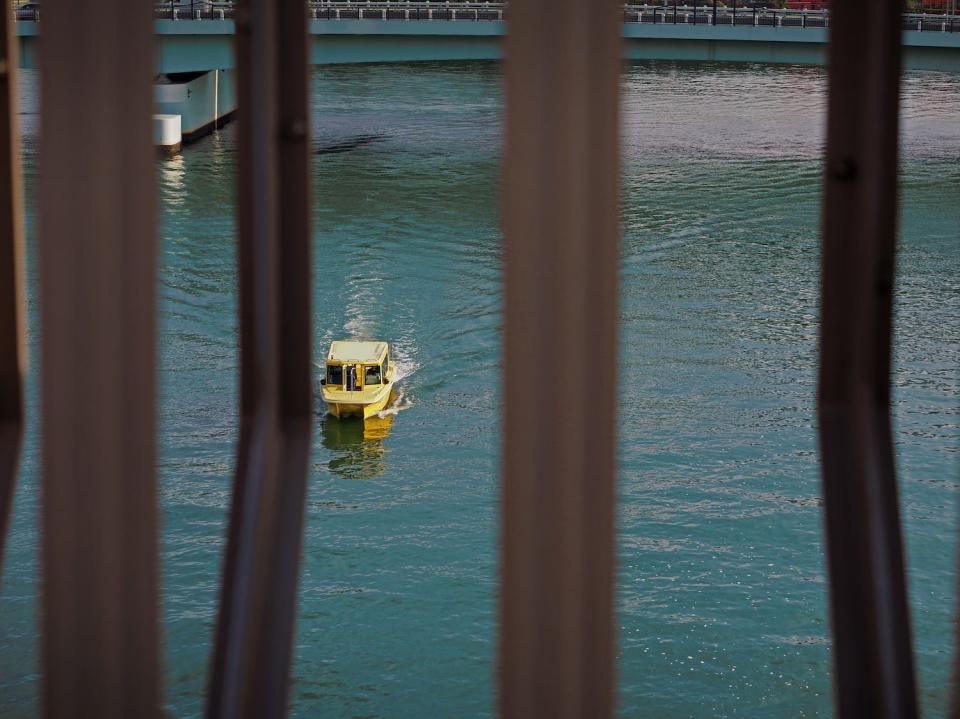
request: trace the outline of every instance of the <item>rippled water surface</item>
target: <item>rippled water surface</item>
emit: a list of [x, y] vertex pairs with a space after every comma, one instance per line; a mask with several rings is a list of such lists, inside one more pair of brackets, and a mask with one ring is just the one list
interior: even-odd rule
[[[821, 69], [741, 65], [640, 64], [624, 72], [622, 375], [618, 615], [622, 716], [827, 716], [830, 712], [826, 602], [812, 403], [817, 306], [819, 162], [823, 139], [826, 79]], [[369, 335], [393, 340], [404, 378], [397, 412], [365, 427], [316, 417], [292, 699], [294, 716], [363, 717], [489, 716], [492, 711], [496, 557], [500, 276], [498, 198], [501, 73], [496, 64], [324, 67], [313, 75], [316, 348], [321, 353], [332, 338]], [[237, 381], [234, 221], [235, 127], [229, 126], [173, 159], [157, 161], [162, 239], [161, 458], [167, 703], [177, 717], [201, 714], [236, 439]], [[901, 243], [894, 401], [917, 648], [925, 713], [944, 715], [949, 662], [958, 468], [958, 367], [960, 347], [960, 76], [916, 72], [906, 77]], [[35, 626], [37, 447], [35, 431], [28, 440], [0, 603], [0, 715], [33, 716], [38, 686]], [[26, 75], [23, 88], [28, 201], [32, 216], [36, 152], [35, 76]]]

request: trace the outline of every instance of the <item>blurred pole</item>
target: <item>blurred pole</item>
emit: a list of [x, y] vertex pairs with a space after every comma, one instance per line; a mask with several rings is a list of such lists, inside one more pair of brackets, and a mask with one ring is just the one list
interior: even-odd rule
[[307, 6], [300, 0], [250, 0], [237, 6], [238, 110], [238, 211], [241, 415], [237, 465], [207, 710], [208, 718], [281, 717], [286, 711], [295, 622], [312, 414], [310, 200], [308, 161]]
[[[527, 0], [512, 5], [506, 48], [503, 224], [504, 234], [504, 384], [499, 651], [499, 715], [505, 719], [611, 718], [615, 705], [614, 523], [619, 237], [619, 154], [618, 107], [622, 48], [619, 5], [613, 0], [590, 4], [578, 0]], [[530, 381], [533, 367], [539, 379]]]
[[152, 140], [153, 86], [155, 67], [152, 5], [139, 2], [119, 3], [107, 13], [98, 0], [56, 3], [44, 14], [41, 50], [41, 143], [39, 163], [39, 269], [41, 316], [42, 555], [43, 705], [47, 717], [155, 717], [160, 705], [155, 408], [156, 276], [155, 152]]
[[26, 369], [26, 324], [25, 309], [22, 182], [19, 137], [17, 126], [17, 69], [18, 55], [12, 25], [12, 12], [5, 12], [0, 19], [0, 60], [2, 64], [0, 71], [0, 581], [2, 576], [5, 543], [14, 498], [23, 428], [24, 410], [23, 388]]
[[829, 107], [823, 219], [822, 281], [818, 421], [826, 525], [837, 717], [913, 718], [918, 714], [890, 415], [890, 375], [898, 173], [898, 116], [900, 95], [902, 6], [895, 0], [846, 0], [834, 4], [829, 49]]

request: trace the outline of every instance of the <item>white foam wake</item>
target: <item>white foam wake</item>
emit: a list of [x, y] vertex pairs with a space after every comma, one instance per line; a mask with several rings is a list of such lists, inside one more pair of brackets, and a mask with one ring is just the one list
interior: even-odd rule
[[400, 347], [394, 346], [392, 351], [393, 355], [394, 379], [396, 394], [392, 403], [378, 414], [379, 418], [394, 415], [413, 406], [414, 402], [406, 392], [404, 386], [397, 386], [401, 381], [408, 378], [416, 372], [419, 367], [418, 363]]
[[383, 418], [399, 414], [402, 411], [413, 407], [413, 402], [409, 399], [402, 387], [397, 389], [396, 394], [391, 404], [384, 409], [377, 413], [376, 417]]
[[393, 364], [395, 372], [394, 378], [394, 382], [399, 382], [414, 374], [418, 368], [418, 364], [411, 358], [405, 357], [402, 353], [398, 355], [395, 347], [394, 351]]

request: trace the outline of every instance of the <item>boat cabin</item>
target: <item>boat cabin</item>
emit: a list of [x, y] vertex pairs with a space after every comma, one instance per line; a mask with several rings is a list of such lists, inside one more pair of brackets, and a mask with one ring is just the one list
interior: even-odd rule
[[367, 387], [373, 388], [389, 383], [389, 350], [387, 342], [351, 341], [334, 341], [331, 345], [326, 362], [326, 373], [322, 383], [328, 388], [346, 391], [360, 391]]

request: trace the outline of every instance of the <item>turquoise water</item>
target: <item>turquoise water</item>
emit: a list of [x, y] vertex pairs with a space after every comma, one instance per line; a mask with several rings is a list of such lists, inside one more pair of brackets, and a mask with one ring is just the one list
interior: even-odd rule
[[[624, 75], [622, 374], [618, 609], [620, 710], [623, 716], [826, 716], [830, 715], [828, 634], [813, 408], [817, 296], [819, 161], [823, 139], [825, 76], [819, 68], [667, 64], [634, 65]], [[294, 716], [364, 717], [489, 716], [492, 712], [496, 570], [500, 241], [497, 216], [501, 75], [495, 64], [324, 67], [312, 76], [315, 145], [330, 150], [359, 135], [375, 138], [355, 150], [314, 155], [316, 350], [337, 336], [370, 335], [392, 339], [405, 376], [397, 412], [369, 429], [316, 418], [291, 702]], [[237, 433], [234, 214], [235, 127], [230, 126], [171, 160], [157, 161], [161, 232], [161, 466], [167, 704], [176, 717], [201, 713]], [[906, 77], [904, 120], [903, 208], [894, 400], [918, 659], [925, 715], [943, 716], [950, 657], [960, 418], [960, 77], [919, 72]], [[37, 443], [34, 431], [27, 442], [0, 602], [0, 716], [32, 716], [37, 711], [36, 564]], [[27, 187], [32, 216], [36, 152], [35, 75], [23, 85]]]

